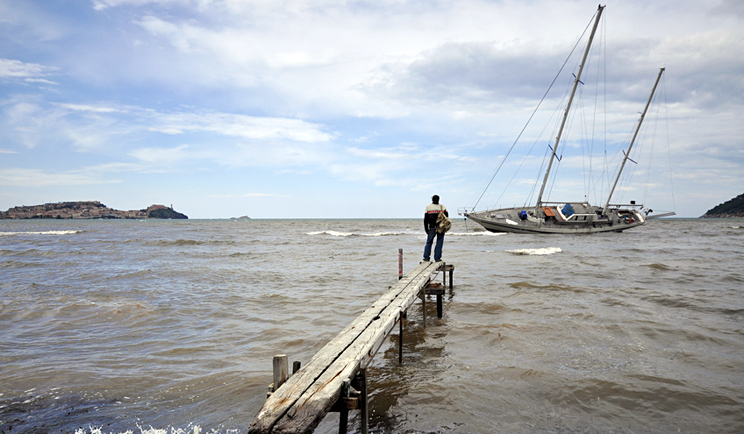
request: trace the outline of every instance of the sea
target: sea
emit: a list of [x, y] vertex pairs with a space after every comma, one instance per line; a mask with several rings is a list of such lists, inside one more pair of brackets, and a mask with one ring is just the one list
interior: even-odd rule
[[[422, 219], [154, 220], [0, 220], [0, 433], [149, 434], [244, 433], [266, 399], [268, 385], [272, 382], [272, 356], [282, 353], [303, 364], [398, 280], [400, 249], [404, 274], [420, 263], [425, 240]], [[443, 260], [454, 267], [454, 287], [446, 290], [442, 319], [436, 317], [436, 303], [427, 303], [427, 328], [423, 327], [420, 301], [409, 309], [403, 332], [403, 364], [398, 364], [398, 328], [387, 338], [368, 372], [370, 432], [381, 433], [744, 433], [744, 219], [660, 219], [626, 232], [588, 235], [524, 235], [488, 233], [458, 217], [451, 232], [446, 235]], [[338, 433], [339, 415], [331, 412], [317, 427], [316, 433]], [[349, 432], [360, 432], [359, 413], [350, 411]]]

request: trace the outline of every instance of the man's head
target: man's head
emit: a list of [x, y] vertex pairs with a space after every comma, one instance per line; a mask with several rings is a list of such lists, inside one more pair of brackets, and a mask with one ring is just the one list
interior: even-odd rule
[[432, 203], [435, 204], [439, 204], [439, 199], [440, 199], [438, 195], [434, 195], [433, 197], [432, 195]]

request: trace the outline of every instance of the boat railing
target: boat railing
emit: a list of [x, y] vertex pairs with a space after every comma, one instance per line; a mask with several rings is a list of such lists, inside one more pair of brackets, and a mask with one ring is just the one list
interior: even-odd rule
[[612, 208], [631, 207], [643, 208], [643, 204], [636, 204], [635, 201], [631, 201], [631, 203], [629, 204], [610, 204], [609, 203], [608, 208]]
[[467, 215], [472, 213], [476, 211], [472, 208], [467, 208], [461, 207], [457, 209], [457, 214], [463, 216], [467, 216]]
[[543, 205], [549, 204], [552, 205], [560, 205], [569, 203], [572, 204], [581, 204], [585, 206], [589, 206], [591, 205], [587, 202], [580, 202], [560, 201], [544, 201], [540, 203]]
[[578, 220], [578, 217], [591, 217], [592, 219], [597, 215], [592, 213], [588, 214], [584, 214], [574, 213], [564, 220], [568, 221], [573, 220]]

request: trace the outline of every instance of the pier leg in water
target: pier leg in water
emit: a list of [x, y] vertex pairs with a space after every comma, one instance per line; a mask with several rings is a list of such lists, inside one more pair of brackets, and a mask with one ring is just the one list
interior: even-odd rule
[[403, 321], [405, 317], [405, 312], [401, 310], [399, 318], [399, 340], [398, 344], [399, 350], [399, 364], [402, 364], [403, 356], [402, 351], [403, 353]]
[[426, 328], [427, 326], [426, 304], [426, 294], [424, 289], [422, 289], [420, 293], [420, 295], [422, 302], [423, 319], [422, 322], [423, 328]]
[[398, 278], [399, 280], [403, 278], [403, 249], [399, 249], [399, 260], [398, 258], [399, 271]]
[[[339, 434], [346, 434], [348, 429], [348, 408], [344, 405], [340, 408], [339, 427]], [[341, 397], [345, 398], [350, 397], [350, 391], [351, 385], [349, 379], [343, 381]]]
[[274, 356], [273, 361], [273, 369], [274, 391], [275, 391], [287, 380], [288, 376], [288, 359], [286, 354], [282, 354]]
[[368, 405], [366, 373], [366, 368], [362, 368], [355, 377], [353, 384], [354, 388], [360, 392], [359, 403], [361, 429], [362, 434], [368, 434]]

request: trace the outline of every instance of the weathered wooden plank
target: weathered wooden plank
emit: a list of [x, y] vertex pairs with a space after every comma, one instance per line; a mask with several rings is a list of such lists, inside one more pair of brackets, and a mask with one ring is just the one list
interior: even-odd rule
[[405, 310], [413, 301], [420, 288], [428, 283], [432, 273], [441, 268], [442, 263], [432, 263], [424, 262], [396, 284], [336, 337], [322, 348], [303, 368], [287, 380], [284, 385], [273, 393], [256, 416], [249, 429], [249, 433], [311, 432], [327, 413], [338, 398], [342, 381], [353, 376], [367, 360], [373, 356], [396, 323], [401, 309]]
[[358, 370], [368, 364], [398, 320], [398, 315], [392, 315], [384, 314], [366, 329], [344, 353], [341, 357], [335, 360], [317, 381], [307, 389], [286, 414], [276, 425], [272, 432], [277, 434], [284, 433], [310, 433], [324, 417], [339, 397], [341, 385], [344, 379], [353, 377]]
[[344, 379], [352, 377], [360, 367], [367, 365], [397, 322], [400, 310], [395, 306], [402, 304], [402, 299], [408, 299], [412, 303], [420, 289], [426, 285], [430, 279], [431, 273], [416, 278], [395, 298], [343, 353], [340, 357], [336, 359], [314, 384], [309, 387], [280, 421], [275, 426], [273, 433], [310, 433], [323, 418], [338, 399], [341, 385]]
[[[335, 364], [332, 360], [327, 369], [299, 398], [294, 404], [295, 407], [300, 408], [310, 401], [314, 401], [314, 405], [308, 407], [304, 410], [288, 412], [285, 420], [298, 420], [289, 424], [286, 430], [292, 432], [303, 432], [296, 429], [297, 425], [303, 425], [311, 430], [320, 421], [327, 411], [323, 411], [337, 400], [337, 392], [343, 379], [353, 376], [359, 368], [359, 359], [371, 356], [367, 354], [369, 350], [365, 348], [360, 349], [346, 348], [341, 355], [329, 346], [330, 352], [323, 351], [319, 352], [314, 363], [327, 364], [326, 356], [336, 357]], [[421, 286], [422, 277], [412, 273], [413, 277], [409, 282], [402, 282], [401, 287], [395, 287], [377, 301], [374, 306], [361, 315], [346, 331], [357, 330], [361, 333], [369, 334], [371, 329], [372, 336], [378, 334], [377, 327], [370, 327], [370, 325], [383, 324], [382, 318], [388, 316], [383, 313], [397, 297], [408, 288]], [[354, 343], [364, 347], [368, 338], [360, 340], [358, 335]], [[274, 432], [280, 432], [284, 431], [280, 425]], [[334, 340], [335, 345], [343, 341], [343, 339]], [[428, 279], [429, 273], [425, 273], [424, 277]], [[388, 330], [393, 326], [383, 327]], [[302, 416], [310, 416], [310, 420]], [[430, 267], [423, 267], [424, 271]]]

